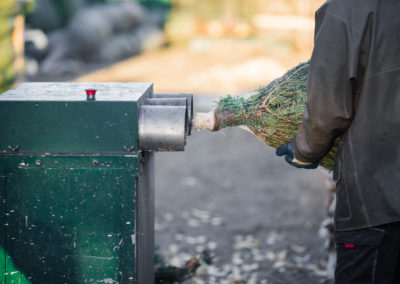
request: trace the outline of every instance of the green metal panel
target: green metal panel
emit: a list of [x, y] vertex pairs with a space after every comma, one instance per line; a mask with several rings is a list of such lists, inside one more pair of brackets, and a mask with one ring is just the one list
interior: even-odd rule
[[6, 199], [5, 192], [5, 166], [4, 168], [5, 159], [0, 157], [0, 217], [0, 271], [0, 283], [5, 283], [5, 272], [6, 274], [5, 267], [6, 256], [3, 249], [5, 245], [5, 238], [6, 234], [5, 229], [6, 228], [5, 223], [6, 223], [5, 206]]
[[[0, 197], [3, 202], [0, 206], [1, 222], [0, 237], [0, 283], [86, 283], [90, 282], [109, 283], [154, 283], [153, 251], [154, 241], [153, 154], [138, 151], [138, 111], [144, 100], [152, 94], [152, 83], [24, 83], [0, 96]], [[97, 89], [96, 100], [87, 102], [85, 90]]]
[[[29, 153], [85, 153], [90, 154], [109, 153], [125, 153], [127, 148], [133, 151], [138, 151], [138, 108], [144, 99], [152, 94], [152, 84], [123, 83], [119, 84], [107, 83], [25, 83], [0, 96], [0, 132], [3, 136], [0, 140], [0, 153], [10, 153], [9, 147], [20, 146], [20, 152]], [[85, 89], [90, 87], [98, 89], [95, 101], [87, 101]]]
[[[126, 103], [120, 102], [85, 102], [71, 102], [67, 104], [63, 102], [1, 102], [0, 107], [0, 130], [4, 137], [0, 142], [0, 151], [7, 151], [7, 147], [19, 145], [24, 152], [40, 152], [61, 153], [70, 152], [97, 153], [124, 152], [123, 146], [132, 147], [137, 151], [137, 114], [135, 102]], [[29, 127], [25, 126], [29, 118]]]
[[23, 273], [18, 270], [14, 265], [10, 257], [4, 249], [6, 246], [6, 231], [8, 227], [6, 212], [6, 201], [5, 178], [5, 158], [0, 157], [0, 211], [1, 216], [0, 231], [0, 283], [17, 284], [29, 284], [30, 282]]
[[136, 184], [139, 163], [138, 156], [9, 156], [6, 160], [6, 179], [5, 192], [7, 200], [6, 212], [7, 216], [6, 252], [10, 255], [14, 264], [34, 283], [84, 283], [88, 282], [123, 283], [132, 283], [136, 278], [135, 263], [136, 239], [135, 214]]
[[31, 282], [19, 269], [15, 267], [10, 256], [1, 249], [5, 255], [6, 259], [6, 263], [4, 264], [5, 272], [5, 282], [3, 283], [12, 284], [31, 284]]

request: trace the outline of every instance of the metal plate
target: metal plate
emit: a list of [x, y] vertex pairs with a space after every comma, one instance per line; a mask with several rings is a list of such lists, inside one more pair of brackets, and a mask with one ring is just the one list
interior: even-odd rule
[[87, 97], [85, 90], [88, 89], [96, 89], [96, 101], [111, 102], [136, 102], [143, 98], [143, 96], [150, 96], [153, 91], [153, 87], [152, 83], [131, 83], [111, 82], [103, 83], [99, 82], [85, 83], [77, 83], [73, 82], [69, 83], [61, 83], [57, 82], [43, 83], [23, 83], [12, 89], [4, 93], [0, 97], [0, 101], [12, 101], [55, 102], [70, 102], [74, 101], [79, 102], [85, 102]]
[[191, 94], [155, 94], [154, 93], [153, 98], [186, 98], [188, 107], [188, 120], [187, 131], [187, 135], [191, 135], [193, 124], [192, 126], [193, 114], [193, 95]]
[[187, 107], [183, 106], [169, 106], [147, 105], [143, 105], [140, 110], [139, 121], [139, 146], [141, 150], [148, 151], [183, 151], [186, 141], [187, 110]]
[[6, 208], [5, 201], [6, 201], [5, 192], [5, 168], [3, 164], [4, 164], [5, 160], [4, 158], [0, 158], [0, 283], [5, 283], [5, 274], [6, 272], [5, 267], [6, 257], [5, 253], [3, 249], [5, 245], [5, 238], [6, 234], [5, 230], [6, 228], [5, 224], [6, 218], [5, 212]]
[[6, 174], [7, 221], [10, 225], [7, 229], [6, 251], [25, 275], [31, 278], [33, 283], [78, 283], [110, 281], [129, 283], [136, 278], [135, 264], [136, 250], [136, 216], [135, 212], [136, 184], [138, 173], [138, 158], [134, 156], [85, 156], [57, 156], [51, 157], [41, 156], [19, 157], [7, 157]]
[[34, 103], [30, 102], [2, 102], [0, 106], [0, 132], [3, 136], [0, 140], [0, 152], [9, 153], [9, 147], [21, 146], [19, 152], [30, 153], [107, 153], [124, 152], [123, 146], [137, 148], [137, 116], [136, 103], [73, 102], [69, 103], [51, 102]]
[[[10, 149], [20, 146], [19, 152], [28, 153], [97, 153], [123, 153], [127, 151], [134, 152], [138, 150], [138, 109], [145, 99], [152, 94], [152, 85], [147, 83], [132, 83], [128, 84], [106, 83], [27, 83], [0, 95], [0, 132], [2, 136], [0, 140], [0, 153], [11, 153]], [[95, 101], [87, 101], [84, 90], [90, 86], [99, 90]]]

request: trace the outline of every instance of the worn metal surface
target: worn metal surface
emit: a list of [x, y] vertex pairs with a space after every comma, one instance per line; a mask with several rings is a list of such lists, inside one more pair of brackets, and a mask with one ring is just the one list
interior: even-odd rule
[[[136, 236], [135, 219], [136, 179], [139, 173], [138, 156], [11, 156], [1, 159], [5, 162], [6, 174], [5, 193], [6, 197], [5, 210], [6, 237], [5, 242], [5, 249], [15, 265], [34, 283], [78, 283], [103, 281], [107, 279], [127, 283], [135, 281]], [[95, 159], [99, 163], [92, 163]]]
[[186, 111], [185, 116], [186, 114], [185, 125], [185, 134], [186, 136], [191, 134], [191, 114], [189, 108], [189, 99], [184, 97], [172, 97], [170, 98], [150, 98], [145, 101], [145, 105], [149, 105], [170, 106], [182, 106], [186, 107]]
[[[186, 136], [191, 134], [192, 121], [193, 96], [184, 94], [162, 94], [160, 95], [155, 95], [147, 99], [140, 111], [139, 118], [139, 146], [142, 150], [151, 151], [183, 151], [186, 143]], [[184, 117], [181, 113], [184, 107], [185, 112]], [[184, 127], [184, 133], [182, 136], [182, 127]]]
[[[6, 153], [11, 151], [7, 147], [20, 146], [20, 151], [34, 153], [40, 152], [59, 153], [120, 153], [127, 152], [125, 148], [138, 150], [138, 124], [137, 119], [138, 113], [137, 109], [152, 92], [152, 84], [125, 83], [120, 86], [113, 83], [57, 83], [53, 85], [49, 83], [27, 83], [9, 91], [0, 96], [0, 132], [3, 136], [0, 140], [0, 152]], [[97, 89], [96, 101], [87, 101], [85, 90], [90, 86]], [[142, 91], [142, 96], [138, 95]]]
[[[183, 150], [191, 129], [192, 95], [176, 95], [156, 99], [152, 95], [152, 84], [146, 83], [26, 83], [0, 96], [0, 198], [1, 202], [0, 209], [0, 282], [37, 283], [154, 283], [154, 157], [150, 150]], [[86, 89], [96, 89], [96, 100], [87, 101]]]
[[150, 98], [146, 100], [145, 104], [148, 105], [170, 106], [187, 106], [187, 99], [185, 98]]
[[139, 244], [137, 247], [137, 261], [138, 283], [154, 283], [154, 217], [155, 219], [154, 204], [154, 154], [149, 152], [142, 152], [140, 159], [140, 164], [136, 199], [137, 205], [137, 243]]
[[[154, 279], [154, 214], [153, 163], [152, 154], [140, 152], [138, 145], [138, 112], [145, 100], [152, 95], [152, 85], [147, 83], [61, 83], [29, 83], [7, 92], [0, 97], [0, 170], [0, 246], [0, 282], [41, 283], [151, 283]], [[97, 89], [96, 101], [87, 101], [85, 91], [89, 88]]]
[[155, 94], [154, 93], [153, 98], [186, 98], [187, 102], [188, 110], [188, 116], [187, 135], [191, 135], [192, 126], [193, 114], [193, 95], [191, 94]]
[[187, 112], [187, 108], [184, 106], [169, 106], [147, 105], [143, 105], [140, 110], [139, 119], [139, 148], [145, 151], [183, 151], [185, 146], [186, 138]]
[[[4, 159], [0, 159], [0, 220], [3, 222], [5, 219], [6, 214], [5, 209], [5, 203], [6, 199], [5, 192], [5, 174]], [[6, 259], [5, 253], [3, 249], [2, 248], [6, 246], [5, 245], [5, 238], [6, 234], [5, 231], [6, 227], [5, 225], [0, 223], [0, 247], [1, 245], [0, 252], [0, 263], [1, 267], [5, 267]], [[0, 273], [0, 281], [1, 283], [5, 283], [5, 279], [6, 275], [2, 273]]]
[[24, 83], [2, 94], [0, 101], [82, 101], [80, 102], [86, 101], [86, 89], [96, 89], [96, 101], [139, 101], [152, 94], [153, 85], [150, 83], [102, 83], [95, 82], [91, 83], [62, 83], [53, 82], [49, 83]]

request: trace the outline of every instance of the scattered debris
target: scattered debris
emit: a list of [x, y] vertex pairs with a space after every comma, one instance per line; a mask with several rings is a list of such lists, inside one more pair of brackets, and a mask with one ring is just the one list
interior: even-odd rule
[[305, 252], [306, 250], [306, 248], [293, 243], [293, 244], [290, 245], [290, 249], [294, 252], [298, 254], [301, 254]]
[[267, 236], [266, 243], [269, 245], [273, 245], [278, 242], [282, 240], [283, 238], [283, 236], [278, 234], [274, 231], [273, 230], [270, 234], [269, 232], [268, 238]]
[[[166, 7], [146, 7], [139, 2], [133, 1], [107, 1], [93, 5], [76, 5], [75, 1], [66, 1], [66, 11], [59, 15], [59, 9], [54, 6], [56, 1], [40, 1], [33, 13], [27, 17], [27, 30], [25, 34], [26, 55], [28, 59], [27, 75], [32, 77], [41, 75], [50, 76], [75, 76], [82, 73], [81, 69], [96, 68], [100, 63], [114, 63], [119, 60], [134, 56], [146, 50], [151, 50], [167, 43], [162, 27], [167, 13]], [[62, 19], [63, 15], [67, 18]]]
[[[235, 235], [230, 263], [219, 263], [217, 257], [211, 255], [211, 251], [215, 251], [218, 247], [217, 242], [210, 242], [208, 237], [203, 235], [195, 236], [188, 236], [178, 232], [174, 237], [178, 244], [170, 244], [168, 248], [168, 254], [167, 261], [170, 266], [164, 266], [157, 271], [165, 276], [166, 282], [156, 282], [159, 283], [185, 283], [189, 284], [204, 283], [225, 283], [229, 284], [236, 283], [274, 283], [272, 277], [266, 280], [263, 271], [274, 271], [279, 274], [288, 272], [303, 273], [307, 272], [321, 278], [322, 283], [327, 283], [328, 275], [326, 268], [327, 263], [323, 261], [318, 264], [313, 264], [311, 253], [309, 253], [307, 247], [292, 243], [279, 250], [265, 250], [255, 236], [251, 235]], [[195, 251], [202, 255], [194, 259], [189, 253], [181, 251], [183, 244], [195, 247]], [[270, 232], [269, 237], [273, 239], [280, 235], [275, 232]], [[174, 282], [167, 282], [174, 278]], [[210, 247], [215, 249], [210, 251]], [[268, 247], [272, 246], [267, 243]]]
[[211, 264], [212, 260], [210, 254], [205, 250], [200, 256], [191, 258], [187, 260], [183, 267], [180, 267], [172, 265], [165, 265], [160, 257], [156, 258], [157, 263], [155, 271], [155, 284], [161, 283], [165, 284], [174, 283], [180, 283], [193, 277], [198, 269], [202, 265], [200, 263]]
[[183, 219], [187, 220], [187, 222], [188, 226], [198, 228], [196, 227], [200, 227], [203, 224], [209, 224], [213, 226], [221, 226], [223, 223], [223, 218], [219, 216], [211, 216], [210, 212], [203, 210], [197, 209], [193, 209], [189, 212], [190, 211], [183, 211], [181, 215]]
[[246, 248], [250, 248], [259, 247], [260, 243], [256, 240], [254, 238], [252, 235], [245, 235], [247, 236], [237, 235], [239, 236], [235, 236], [235, 240], [234, 249], [237, 250], [238, 250]]
[[[217, 257], [226, 249], [226, 242], [216, 241], [215, 236], [209, 234], [210, 229], [222, 225], [224, 218], [210, 211], [197, 208], [194, 208], [183, 212], [177, 216], [171, 213], [166, 213], [156, 219], [156, 229], [163, 229], [168, 228], [171, 222], [175, 222], [180, 218], [187, 224], [190, 234], [180, 231], [172, 235], [173, 242], [168, 245], [164, 262], [158, 271], [164, 278], [163, 283], [158, 275], [158, 283], [210, 284], [215, 283], [221, 284], [246, 283], [281, 283], [275, 281], [283, 274], [291, 273], [295, 275], [310, 274], [321, 279], [322, 283], [329, 279], [326, 261], [314, 263], [313, 252], [306, 245], [287, 241], [285, 233], [272, 230], [265, 234], [252, 233], [240, 233], [232, 236], [228, 243], [232, 243], [228, 249], [230, 253], [230, 260], [223, 262]], [[193, 258], [197, 254], [201, 256]]]

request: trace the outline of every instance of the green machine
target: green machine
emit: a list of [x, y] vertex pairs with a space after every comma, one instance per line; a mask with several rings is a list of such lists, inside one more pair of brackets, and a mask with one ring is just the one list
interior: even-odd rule
[[147, 284], [154, 283], [154, 212], [153, 151], [182, 151], [191, 129], [192, 95], [154, 95], [151, 83], [25, 83], [0, 95], [0, 253], [0, 283], [139, 283]]

